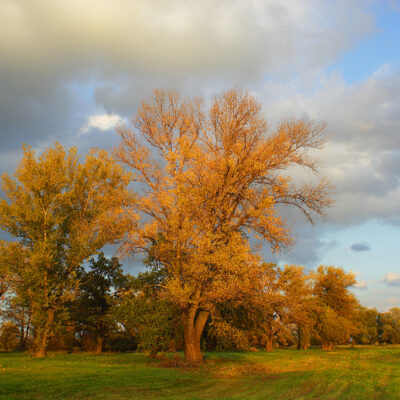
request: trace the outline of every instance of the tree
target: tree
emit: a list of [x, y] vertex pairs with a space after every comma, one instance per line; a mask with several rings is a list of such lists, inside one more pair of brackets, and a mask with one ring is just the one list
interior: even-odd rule
[[394, 344], [400, 344], [400, 308], [394, 307], [385, 313], [381, 314], [382, 332], [381, 337], [381, 341], [384, 342]]
[[354, 330], [354, 325], [352, 321], [343, 317], [330, 307], [325, 305], [321, 307], [318, 313], [317, 324], [316, 328], [322, 343], [322, 350], [331, 351], [334, 345], [338, 343], [344, 343], [349, 341], [351, 334]]
[[275, 131], [270, 131], [259, 104], [250, 94], [233, 90], [216, 97], [206, 114], [202, 99], [181, 98], [177, 93], [157, 90], [151, 100], [143, 102], [131, 129], [124, 127], [118, 129], [122, 142], [116, 150], [116, 157], [133, 170], [133, 181], [142, 192], [134, 208], [140, 219], [133, 218], [129, 237], [122, 248], [127, 253], [142, 251], [149, 253], [165, 267], [167, 278], [164, 287], [170, 298], [181, 310], [184, 331], [186, 360], [193, 363], [201, 363], [200, 338], [206, 322], [217, 302], [238, 299], [252, 288], [255, 276], [259, 275], [260, 263], [244, 234], [246, 230], [267, 242], [277, 251], [291, 243], [290, 229], [279, 213], [280, 206], [293, 206], [301, 209], [310, 221], [330, 203], [327, 183], [323, 179], [315, 184], [294, 185], [288, 171], [295, 167], [303, 167], [315, 172], [318, 164], [306, 153], [308, 149], [318, 148], [323, 142], [323, 126], [300, 120], [283, 121]]
[[258, 284], [258, 289], [247, 298], [241, 308], [247, 311], [241, 313], [241, 325], [235, 323], [235, 327], [243, 329], [243, 325], [252, 330], [254, 335], [258, 336], [260, 344], [264, 345], [267, 351], [272, 351], [274, 341], [287, 345], [287, 341], [292, 339], [290, 332], [290, 328], [297, 324], [298, 331], [300, 327], [307, 329], [313, 323], [310, 321], [311, 307], [311, 289], [303, 267], [292, 265], [287, 265], [282, 268], [274, 264], [264, 264], [262, 268], [263, 273]]
[[360, 344], [373, 344], [379, 342], [378, 324], [379, 314], [377, 310], [373, 309], [367, 308], [360, 306], [357, 312], [356, 320], [357, 328], [357, 333], [353, 337], [356, 342]]
[[129, 277], [129, 283], [127, 288], [119, 297], [118, 301], [113, 310], [113, 314], [115, 318], [131, 336], [139, 338], [139, 348], [150, 351], [150, 356], [153, 357], [160, 351], [169, 351], [181, 342], [182, 331], [179, 323], [180, 321], [177, 307], [167, 298], [166, 293], [160, 285], [164, 280], [163, 271], [158, 269], [153, 265], [151, 271], [139, 273], [137, 277]]
[[115, 297], [118, 296], [119, 292], [126, 287], [127, 278], [123, 273], [122, 266], [115, 256], [108, 260], [103, 253], [99, 253], [96, 261], [93, 257], [89, 261], [89, 272], [82, 268], [78, 271], [79, 285], [78, 294], [75, 300], [72, 304], [73, 319], [79, 324], [82, 329], [90, 332], [96, 340], [96, 354], [100, 354], [103, 349], [103, 342], [115, 325], [111, 311]]
[[297, 345], [298, 349], [307, 349], [310, 343], [311, 333], [314, 322], [314, 317], [315, 302], [312, 296], [310, 277], [304, 272], [304, 267], [293, 265], [286, 265], [281, 273], [280, 279], [282, 288], [284, 295], [284, 310], [281, 312], [283, 321], [286, 326], [294, 326], [297, 334]]
[[34, 332], [35, 356], [45, 357], [47, 342], [53, 330], [57, 317], [65, 316], [65, 303], [72, 298], [77, 284], [76, 271], [81, 263], [106, 244], [116, 242], [126, 231], [124, 207], [132, 202], [132, 196], [127, 188], [129, 176], [105, 151], [91, 150], [82, 162], [78, 156], [76, 149], [72, 148], [67, 152], [64, 147], [57, 143], [37, 158], [34, 151], [27, 147], [23, 148], [24, 155], [13, 177], [6, 174], [2, 176], [2, 187], [7, 199], [0, 200], [0, 227], [14, 237], [16, 242], [0, 242], [0, 260], [17, 279], [20, 294], [28, 300]]
[[322, 348], [329, 351], [333, 348], [334, 344], [350, 340], [351, 334], [357, 331], [356, 324], [357, 310], [359, 306], [358, 302], [354, 295], [347, 289], [356, 283], [354, 274], [345, 272], [342, 268], [336, 268], [332, 266], [322, 266], [321, 264], [313, 275], [313, 293], [316, 298], [318, 315], [317, 324], [317, 331], [322, 342]]

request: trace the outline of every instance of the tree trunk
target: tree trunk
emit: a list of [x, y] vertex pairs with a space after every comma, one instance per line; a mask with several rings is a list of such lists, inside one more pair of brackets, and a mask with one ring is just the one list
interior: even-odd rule
[[322, 350], [329, 351], [331, 351], [333, 347], [334, 343], [329, 341], [325, 341], [327, 342], [322, 342]]
[[266, 339], [266, 351], [268, 352], [272, 352], [273, 350], [273, 339], [272, 334], [271, 336], [267, 336]]
[[183, 314], [184, 342], [185, 340], [185, 360], [189, 363], [196, 365], [201, 364], [204, 362], [200, 347], [200, 341], [201, 337], [204, 327], [209, 315], [209, 313], [205, 311], [199, 311], [197, 314], [197, 307], [192, 307], [188, 312]]
[[26, 349], [26, 340], [27, 340], [26, 336], [27, 336], [23, 325], [21, 325], [20, 328], [19, 344], [19, 348], [21, 351], [25, 351]]
[[95, 354], [101, 354], [103, 347], [103, 340], [104, 340], [102, 336], [98, 335], [97, 334], [96, 341], [96, 349]]
[[47, 313], [47, 319], [46, 324], [42, 331], [40, 331], [35, 339], [35, 351], [34, 356], [37, 358], [42, 358], [47, 356], [46, 351], [50, 332], [51, 332], [54, 316], [54, 309], [49, 309]]
[[297, 348], [299, 351], [302, 347], [302, 339], [301, 341], [302, 335], [302, 331], [300, 326], [298, 326], [297, 333]]

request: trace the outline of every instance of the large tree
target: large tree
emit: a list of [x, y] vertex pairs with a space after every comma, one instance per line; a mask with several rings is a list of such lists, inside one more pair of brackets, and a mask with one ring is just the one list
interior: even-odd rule
[[320, 147], [323, 142], [323, 126], [302, 120], [283, 121], [274, 131], [270, 130], [259, 103], [248, 93], [232, 90], [216, 97], [206, 113], [202, 98], [181, 98], [177, 93], [157, 90], [151, 100], [143, 102], [131, 128], [122, 127], [118, 130], [122, 140], [115, 153], [119, 159], [133, 170], [133, 180], [141, 194], [139, 200], [134, 206], [140, 220], [133, 218], [129, 237], [124, 246], [126, 252], [146, 251], [165, 268], [167, 277], [164, 286], [170, 298], [181, 310], [184, 332], [186, 360], [193, 363], [202, 362], [200, 339], [205, 324], [216, 303], [240, 298], [251, 289], [259, 274], [260, 262], [254, 255], [246, 235], [247, 230], [261, 240], [268, 241], [275, 251], [292, 243], [290, 229], [279, 213], [280, 206], [299, 207], [310, 221], [329, 204], [328, 188], [325, 179], [313, 184], [294, 184], [289, 173], [296, 167], [303, 167], [315, 172], [318, 164], [308, 155], [308, 150]]
[[52, 332], [56, 317], [65, 314], [65, 303], [71, 298], [77, 283], [76, 272], [81, 263], [106, 244], [114, 242], [122, 236], [126, 230], [123, 208], [126, 204], [132, 203], [132, 196], [128, 190], [129, 176], [105, 151], [92, 150], [82, 161], [73, 147], [68, 151], [57, 143], [38, 157], [32, 149], [24, 147], [24, 155], [13, 176], [3, 175], [2, 187], [7, 199], [0, 199], [0, 227], [14, 237], [14, 242], [0, 242], [0, 260], [11, 272], [18, 283], [18, 293], [28, 299], [34, 333], [35, 356], [45, 357], [48, 339]]

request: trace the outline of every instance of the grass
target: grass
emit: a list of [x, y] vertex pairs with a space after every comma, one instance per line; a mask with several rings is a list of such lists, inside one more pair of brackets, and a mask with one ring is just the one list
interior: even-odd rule
[[261, 352], [247, 353], [206, 353], [206, 366], [195, 369], [165, 368], [160, 366], [160, 361], [151, 360], [143, 353], [99, 355], [81, 354], [52, 354], [46, 359], [33, 359], [28, 354], [14, 353], [0, 353], [0, 399], [20, 400], [49, 399], [171, 399], [177, 400], [190, 399], [338, 399], [400, 399], [400, 346], [372, 347], [343, 348], [327, 353], [317, 349], [305, 351], [289, 350], [277, 350], [272, 353]]

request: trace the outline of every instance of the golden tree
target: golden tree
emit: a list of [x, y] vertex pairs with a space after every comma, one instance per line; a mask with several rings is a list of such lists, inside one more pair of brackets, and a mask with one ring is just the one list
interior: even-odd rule
[[58, 143], [49, 148], [38, 158], [30, 148], [24, 148], [24, 155], [13, 177], [3, 174], [2, 187], [8, 199], [0, 199], [0, 227], [16, 238], [15, 242], [0, 241], [0, 264], [12, 274], [18, 288], [18, 294], [25, 297], [29, 303], [34, 331], [35, 356], [45, 357], [48, 338], [52, 332], [56, 315], [62, 313], [65, 302], [70, 299], [76, 282], [76, 270], [81, 263], [106, 244], [114, 242], [126, 232], [124, 206], [132, 203], [133, 199], [127, 187], [129, 183], [129, 175], [104, 151], [92, 150], [83, 161], [78, 157], [75, 147], [67, 151]]
[[316, 330], [321, 340], [322, 348], [324, 350], [330, 351], [336, 343], [349, 341], [352, 334], [357, 332], [356, 321], [359, 304], [354, 294], [350, 292], [348, 288], [352, 286], [357, 282], [353, 273], [346, 273], [342, 268], [338, 268], [331, 266], [325, 266], [321, 265], [310, 275], [313, 279], [313, 292], [316, 302], [316, 310], [318, 314]]
[[186, 360], [193, 363], [202, 362], [200, 339], [205, 324], [217, 301], [238, 300], [254, 286], [261, 264], [250, 247], [246, 235], [248, 230], [260, 239], [269, 242], [275, 251], [291, 243], [290, 229], [279, 214], [279, 206], [290, 205], [301, 209], [310, 220], [330, 203], [327, 182], [323, 179], [316, 184], [294, 185], [288, 172], [293, 167], [300, 166], [316, 172], [317, 163], [307, 154], [307, 150], [320, 147], [323, 142], [323, 126], [300, 120], [284, 121], [275, 131], [270, 131], [259, 104], [254, 97], [244, 92], [231, 90], [215, 98], [208, 112], [204, 111], [204, 101], [200, 98], [182, 98], [175, 92], [156, 90], [151, 100], [143, 102], [131, 128], [120, 127], [121, 144], [116, 150], [116, 156], [133, 170], [133, 180], [140, 195], [134, 207], [140, 219], [133, 218], [129, 237], [123, 246], [126, 252], [146, 251], [165, 269], [167, 278], [164, 287], [172, 301], [180, 307], [183, 319]]

